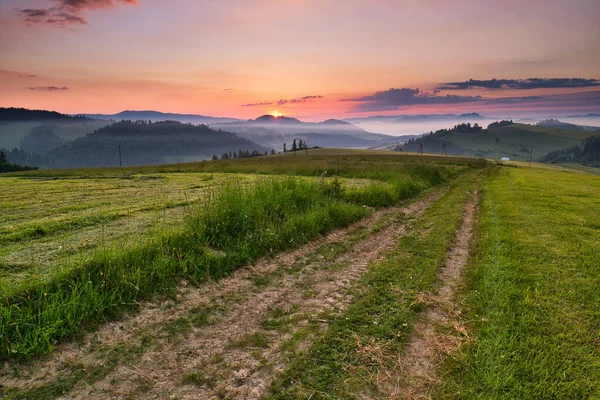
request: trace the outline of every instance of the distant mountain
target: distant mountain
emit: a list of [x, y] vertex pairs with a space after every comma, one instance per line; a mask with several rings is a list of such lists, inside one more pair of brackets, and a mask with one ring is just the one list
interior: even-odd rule
[[81, 114], [90, 118], [118, 121], [127, 120], [135, 121], [140, 120], [156, 122], [170, 120], [184, 123], [207, 124], [211, 124], [221, 122], [235, 122], [240, 120], [234, 118], [216, 117], [201, 115], [189, 114], [166, 113], [150, 110], [137, 111], [131, 110], [127, 110], [116, 114]]
[[144, 165], [194, 161], [210, 158], [214, 155], [220, 155], [224, 153], [243, 151], [258, 151], [262, 153], [271, 150], [231, 133], [219, 130], [214, 130], [207, 127], [181, 123], [176, 121], [153, 122], [137, 122], [121, 121], [99, 129], [94, 132], [60, 147], [50, 151], [48, 155], [54, 167], [76, 167], [119, 166], [119, 146], [123, 165]]
[[412, 123], [416, 122], [439, 121], [475, 121], [487, 119], [494, 119], [477, 113], [467, 113], [465, 114], [426, 114], [402, 115], [384, 116], [380, 115], [364, 117], [350, 118], [344, 119], [344, 121], [352, 123], [379, 122], [392, 123]]
[[394, 137], [386, 135], [368, 132], [352, 124], [342, 120], [330, 119], [320, 122], [303, 122], [295, 118], [285, 117], [277, 117], [270, 115], [264, 115], [252, 120], [229, 123], [222, 123], [214, 124], [213, 127], [233, 132], [240, 136], [253, 141], [266, 147], [281, 150], [285, 142], [290, 148], [294, 139], [306, 142], [308, 146], [359, 148], [366, 148], [379, 145], [384, 142], [395, 141]]

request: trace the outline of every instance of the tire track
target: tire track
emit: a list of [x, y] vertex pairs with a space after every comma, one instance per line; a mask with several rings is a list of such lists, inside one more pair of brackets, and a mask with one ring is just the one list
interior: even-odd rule
[[442, 382], [438, 374], [440, 364], [445, 356], [455, 351], [470, 337], [460, 318], [460, 305], [456, 301], [455, 292], [460, 283], [461, 275], [469, 260], [470, 250], [474, 234], [473, 230], [479, 199], [479, 194], [476, 190], [469, 195], [465, 206], [463, 220], [461, 227], [456, 233], [455, 244], [447, 254], [444, 265], [439, 274], [440, 286], [437, 294], [423, 294], [419, 296], [419, 301], [427, 305], [428, 309], [424, 317], [415, 324], [412, 339], [407, 345], [404, 354], [399, 358], [397, 370], [387, 375], [396, 377], [392, 386], [389, 381], [381, 388], [385, 398], [402, 399], [431, 399], [432, 392]]

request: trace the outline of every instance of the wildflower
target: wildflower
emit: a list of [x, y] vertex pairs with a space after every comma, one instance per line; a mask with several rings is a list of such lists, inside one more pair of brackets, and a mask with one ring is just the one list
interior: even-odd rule
[[47, 295], [47, 293], [44, 293], [45, 298]]
[[103, 275], [103, 273], [104, 272], [100, 271], [100, 275]]

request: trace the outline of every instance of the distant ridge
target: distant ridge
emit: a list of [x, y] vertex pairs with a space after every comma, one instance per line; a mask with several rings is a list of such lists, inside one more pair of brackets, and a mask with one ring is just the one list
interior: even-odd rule
[[495, 118], [484, 116], [476, 112], [471, 113], [459, 114], [424, 114], [402, 115], [376, 115], [364, 117], [348, 118], [344, 119], [345, 122], [353, 123], [372, 122], [387, 122], [398, 123], [438, 121], [474, 121], [488, 119], [495, 119]]
[[562, 117], [565, 118], [591, 118], [589, 117], [596, 118], [600, 118], [600, 113], [587, 113], [589, 114], [581, 115], [570, 115], [566, 117]]
[[34, 110], [23, 108], [0, 108], [0, 121], [16, 121], [47, 120], [70, 119], [81, 119], [81, 116], [71, 116], [54, 111], [40, 110]]
[[90, 118], [118, 121], [125, 120], [143, 120], [155, 122], [169, 120], [185, 123], [202, 123], [206, 124], [210, 123], [227, 122], [235, 122], [240, 120], [235, 118], [221, 117], [215, 117], [196, 114], [167, 113], [151, 110], [126, 110], [116, 114], [81, 114]]

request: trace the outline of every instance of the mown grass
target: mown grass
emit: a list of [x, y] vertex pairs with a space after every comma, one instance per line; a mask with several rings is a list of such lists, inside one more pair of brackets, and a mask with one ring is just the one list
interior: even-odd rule
[[138, 174], [175, 173], [180, 172], [265, 174], [270, 175], [339, 176], [341, 177], [375, 179], [384, 181], [393, 180], [400, 174], [413, 173], [419, 175], [442, 169], [448, 170], [457, 169], [462, 170], [466, 167], [483, 167], [487, 163], [483, 159], [452, 157], [444, 157], [429, 155], [421, 156], [392, 152], [340, 149], [311, 149], [308, 156], [301, 152], [296, 156], [291, 153], [272, 156], [164, 165], [117, 168], [119, 167], [51, 170], [41, 170], [6, 174], [2, 176], [24, 176], [44, 178], [92, 176], [99, 178], [103, 176], [134, 176]]
[[[395, 364], [412, 331], [413, 323], [426, 306], [417, 301], [417, 294], [434, 289], [439, 270], [443, 265], [447, 249], [454, 243], [456, 229], [462, 224], [463, 208], [467, 193], [475, 187], [478, 174], [472, 172], [459, 179], [445, 196], [436, 203], [418, 220], [409, 224], [407, 233], [385, 259], [372, 265], [352, 292], [353, 302], [344, 313], [330, 316], [330, 326], [327, 332], [313, 343], [307, 352], [293, 354], [291, 366], [270, 386], [268, 399], [330, 399], [379, 398], [377, 377], [380, 370], [387, 370], [392, 374], [399, 374]], [[423, 230], [429, 230], [425, 236]]]
[[498, 174], [484, 184], [479, 241], [473, 264], [468, 275], [465, 289], [472, 340], [462, 352], [451, 357], [445, 367], [446, 380], [445, 389], [438, 395], [445, 398], [526, 399], [581, 399], [600, 398], [600, 197], [600, 180], [597, 176], [531, 168], [501, 168]]
[[[132, 249], [104, 249], [89, 261], [52, 275], [52, 279], [31, 281], [14, 292], [0, 292], [0, 358], [27, 358], [48, 353], [58, 342], [120, 315], [125, 310], [136, 308], [138, 300], [160, 293], [169, 295], [182, 277], [198, 284], [205, 280], [226, 276], [237, 267], [267, 254], [295, 247], [336, 227], [345, 226], [369, 213], [367, 206], [385, 206], [413, 196], [426, 188], [447, 181], [470, 166], [465, 164], [436, 165], [413, 161], [405, 163], [361, 155], [362, 159], [356, 166], [348, 160], [341, 160], [337, 170], [339, 176], [363, 178], [378, 178], [389, 184], [347, 188], [334, 180], [313, 180], [290, 178], [264, 179], [250, 186], [232, 183], [213, 193], [192, 214], [185, 228], [169, 234], [159, 235]], [[320, 168], [294, 163], [287, 173], [327, 175]]]
[[[258, 175], [236, 174], [169, 173], [137, 175], [122, 179], [118, 177], [59, 177], [55, 179], [25, 177], [17, 178], [0, 178], [0, 205], [5, 206], [0, 215], [0, 294], [4, 290], [11, 292], [19, 289], [20, 283], [35, 279], [51, 279], [52, 275], [63, 269], [69, 269], [108, 247], [117, 246], [123, 251], [157, 235], [161, 237], [167, 230], [180, 228], [186, 215], [191, 213], [192, 205], [202, 201], [206, 190], [233, 180], [251, 185]], [[385, 186], [389, 184], [361, 179], [350, 179], [342, 178], [341, 182], [349, 193], [366, 185]], [[337, 178], [323, 178], [324, 183]]]

